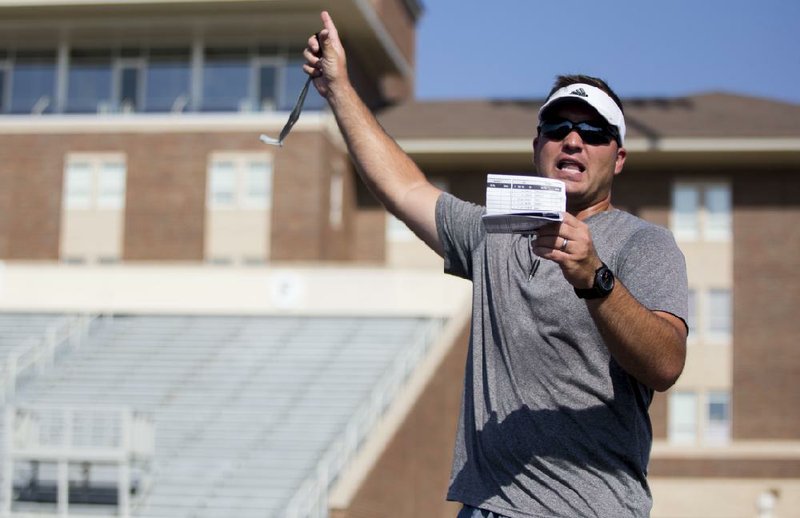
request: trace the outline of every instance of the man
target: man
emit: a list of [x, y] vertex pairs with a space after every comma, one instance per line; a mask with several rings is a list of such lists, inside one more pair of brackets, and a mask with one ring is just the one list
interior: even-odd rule
[[667, 390], [679, 377], [685, 361], [687, 288], [684, 260], [670, 233], [611, 206], [611, 183], [626, 161], [624, 116], [618, 99], [603, 81], [583, 76], [562, 76], [540, 112], [538, 132], [532, 143], [537, 174], [566, 182], [567, 210], [562, 223], [541, 227], [535, 237], [512, 234], [487, 234], [480, 220], [484, 209], [439, 191], [382, 129], [354, 91], [347, 77], [345, 53], [330, 15], [322, 13], [324, 30], [309, 39], [304, 70], [315, 78], [315, 86], [330, 105], [362, 178], [385, 206], [444, 258], [446, 272], [473, 280], [473, 319], [463, 398], [448, 499], [465, 504], [458, 517], [503, 517], [648, 516], [652, 504], [646, 476], [652, 433], [647, 411], [654, 390]]

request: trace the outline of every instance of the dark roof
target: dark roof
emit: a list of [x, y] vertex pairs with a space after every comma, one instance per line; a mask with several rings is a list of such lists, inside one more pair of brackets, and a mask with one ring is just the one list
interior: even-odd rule
[[[655, 138], [660, 137], [689, 138], [800, 137], [800, 105], [759, 98], [723, 93], [707, 93], [677, 98], [650, 98], [624, 99], [625, 113], [628, 138]], [[535, 130], [538, 110], [544, 100], [461, 100], [457, 101], [412, 101], [381, 110], [379, 120], [390, 135], [399, 139], [506, 138], [530, 138]]]

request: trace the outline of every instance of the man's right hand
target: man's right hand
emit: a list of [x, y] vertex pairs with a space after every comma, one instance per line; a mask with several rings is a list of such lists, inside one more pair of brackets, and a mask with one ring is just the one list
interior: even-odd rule
[[339, 38], [338, 32], [328, 11], [322, 11], [321, 16], [324, 28], [318, 33], [308, 39], [307, 46], [303, 53], [306, 61], [303, 67], [304, 71], [314, 78], [314, 84], [321, 96], [328, 98], [337, 84], [344, 84], [348, 82], [345, 51]]

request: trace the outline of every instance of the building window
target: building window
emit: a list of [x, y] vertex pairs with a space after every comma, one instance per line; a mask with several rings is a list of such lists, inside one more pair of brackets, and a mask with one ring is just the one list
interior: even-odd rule
[[678, 241], [729, 241], [732, 233], [732, 206], [730, 185], [722, 183], [694, 182], [680, 182], [673, 185], [671, 224], [673, 233]]
[[65, 204], [67, 209], [90, 209], [92, 205], [93, 191], [93, 176], [92, 165], [86, 161], [76, 161], [67, 163], [65, 187]]
[[115, 98], [118, 105], [118, 110], [123, 113], [133, 113], [142, 110], [144, 86], [144, 60], [135, 58], [119, 60], [116, 65], [116, 89]]
[[250, 209], [265, 209], [270, 205], [271, 193], [271, 179], [272, 175], [271, 162], [264, 159], [248, 159], [246, 162], [246, 171], [243, 206]]
[[256, 66], [257, 68], [257, 78], [258, 82], [257, 89], [257, 105], [259, 110], [264, 111], [272, 111], [276, 110], [278, 103], [278, 79], [280, 70], [277, 64], [273, 63], [258, 61]]
[[13, 66], [11, 82], [11, 93], [10, 112], [18, 114], [34, 114], [51, 113], [55, 109], [56, 73], [56, 58], [55, 51], [18, 51], [16, 55]]
[[111, 52], [107, 50], [83, 50], [75, 49], [70, 54], [70, 61], [67, 84], [67, 100], [66, 111], [74, 113], [106, 113], [112, 110], [111, 100], [112, 88], [112, 69]]
[[126, 167], [124, 158], [117, 155], [106, 156], [102, 155], [94, 156], [76, 156], [68, 158], [65, 170], [65, 187], [64, 192], [65, 208], [82, 210], [97, 209], [112, 209], [119, 210], [124, 208], [126, 188]]
[[6, 94], [7, 90], [6, 85], [6, 79], [8, 75], [6, 71], [6, 64], [0, 59], [0, 113], [5, 113], [7, 104]]
[[713, 444], [725, 444], [729, 442], [730, 438], [731, 421], [730, 410], [730, 392], [713, 391], [708, 393], [706, 409], [706, 423], [704, 437], [706, 443]]
[[[146, 47], [70, 48], [70, 43], [66, 41], [64, 55], [52, 50], [0, 50], [0, 112], [18, 114], [136, 112], [182, 112], [187, 111], [226, 112], [291, 110], [307, 77], [302, 68], [302, 61], [296, 59], [299, 51], [271, 48], [205, 46], [202, 42], [193, 47], [150, 48]], [[305, 110], [321, 110], [326, 104], [313, 87], [308, 92], [305, 104]]]
[[730, 393], [726, 391], [712, 391], [700, 393], [689, 391], [677, 391], [669, 394], [668, 407], [668, 442], [678, 445], [695, 445], [700, 443], [710, 445], [716, 445], [727, 444], [730, 440], [731, 421], [730, 402]]
[[[279, 109], [287, 111], [292, 109], [308, 77], [302, 69], [303, 61], [291, 60], [286, 63], [282, 88], [282, 94]], [[311, 87], [308, 92], [303, 109], [312, 110], [319, 110], [323, 109], [326, 103], [324, 99], [318, 93], [315, 88]]]
[[203, 72], [202, 111], [248, 111], [248, 89], [250, 82], [250, 68], [247, 51], [239, 49], [212, 49], [206, 50]]
[[204, 232], [204, 257], [213, 264], [263, 265], [268, 260], [270, 249], [273, 164], [271, 156], [266, 153], [240, 152], [214, 153], [210, 158], [208, 168], [207, 208]]
[[144, 110], [150, 112], [181, 112], [189, 105], [191, 81], [190, 53], [188, 48], [179, 49], [154, 49], [150, 51], [146, 67], [144, 101]]
[[706, 313], [707, 321], [707, 335], [709, 339], [716, 341], [729, 341], [732, 333], [732, 314], [731, 291], [728, 289], [709, 289], [707, 299], [707, 309]]
[[233, 161], [221, 160], [212, 162], [210, 174], [209, 207], [217, 209], [222, 208], [234, 208], [236, 203], [236, 173]]
[[233, 154], [229, 156], [223, 155], [211, 159], [209, 170], [207, 204], [209, 209], [267, 209], [271, 204], [272, 162], [268, 155]]
[[668, 414], [668, 438], [671, 443], [680, 444], [695, 444], [697, 437], [697, 394], [693, 392], [674, 392], [669, 395]]
[[121, 260], [124, 229], [124, 212], [126, 192], [126, 162], [124, 154], [100, 153], [92, 154], [76, 153], [67, 156], [65, 160], [63, 199], [60, 239], [60, 256], [63, 261], [76, 264], [83, 263], [96, 263], [110, 264]]

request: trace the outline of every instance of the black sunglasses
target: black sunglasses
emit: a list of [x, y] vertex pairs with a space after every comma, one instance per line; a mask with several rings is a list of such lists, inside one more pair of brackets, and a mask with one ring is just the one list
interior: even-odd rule
[[607, 145], [614, 139], [621, 147], [619, 133], [615, 127], [606, 125], [600, 126], [587, 122], [580, 122], [576, 123], [569, 120], [558, 120], [556, 121], [544, 121], [538, 128], [539, 132], [550, 140], [559, 141], [564, 139], [570, 133], [574, 130], [577, 131], [584, 142], [590, 145]]

